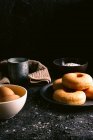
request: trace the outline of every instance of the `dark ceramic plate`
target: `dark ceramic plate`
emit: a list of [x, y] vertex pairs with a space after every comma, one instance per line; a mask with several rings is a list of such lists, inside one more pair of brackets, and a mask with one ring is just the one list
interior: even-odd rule
[[[53, 99], [52, 97], [54, 92], [52, 86], [54, 84], [51, 83], [47, 85], [42, 88], [40, 92], [41, 96], [47, 101], [51, 103], [58, 104], [56, 105], [60, 104], [58, 105], [69, 106], [76, 106], [77, 108], [77, 105], [69, 105], [62, 103], [58, 102], [54, 100]], [[93, 101], [91, 100], [87, 100], [85, 104], [81, 105], [78, 105], [78, 107], [91, 106], [93, 106]]]

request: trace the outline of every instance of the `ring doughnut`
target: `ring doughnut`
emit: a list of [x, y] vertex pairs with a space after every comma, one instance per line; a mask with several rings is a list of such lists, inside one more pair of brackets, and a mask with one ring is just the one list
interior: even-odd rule
[[86, 100], [86, 96], [84, 92], [82, 91], [67, 91], [63, 89], [57, 89], [55, 92], [54, 90], [53, 99], [59, 102], [64, 103], [70, 105], [80, 105], [84, 104]]
[[58, 78], [60, 79], [56, 79], [53, 83], [53, 88], [54, 90], [62, 88], [62, 78]]
[[92, 85], [93, 84], [93, 80], [91, 76], [89, 74], [76, 72], [77, 73], [68, 73], [63, 75], [62, 80], [63, 85], [68, 88], [77, 90], [81, 91], [79, 90], [84, 90], [90, 87], [90, 85]]
[[88, 88], [89, 89], [84, 90], [85, 94], [86, 94], [86, 98], [89, 99], [93, 99], [93, 85]]

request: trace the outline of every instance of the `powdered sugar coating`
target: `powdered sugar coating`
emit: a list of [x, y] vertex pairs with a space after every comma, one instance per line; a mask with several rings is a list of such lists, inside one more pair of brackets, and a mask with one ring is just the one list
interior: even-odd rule
[[67, 66], [80, 66], [80, 64], [74, 63], [65, 63], [62, 65]]

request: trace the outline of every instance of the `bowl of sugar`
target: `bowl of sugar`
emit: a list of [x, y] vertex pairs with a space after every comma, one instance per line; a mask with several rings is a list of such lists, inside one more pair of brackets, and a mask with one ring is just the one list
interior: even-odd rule
[[85, 60], [81, 58], [71, 58], [68, 57], [64, 58], [59, 58], [54, 60], [53, 63], [55, 71], [56, 77], [61, 77], [63, 74], [71, 72], [81, 72], [85, 73], [88, 67], [88, 61]]

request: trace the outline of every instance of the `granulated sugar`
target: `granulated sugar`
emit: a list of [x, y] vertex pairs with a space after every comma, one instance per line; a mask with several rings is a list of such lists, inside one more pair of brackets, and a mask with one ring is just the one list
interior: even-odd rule
[[64, 63], [64, 66], [80, 66], [80, 64], [74, 63]]

